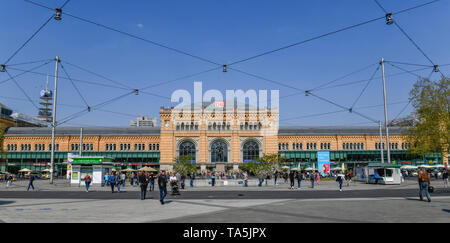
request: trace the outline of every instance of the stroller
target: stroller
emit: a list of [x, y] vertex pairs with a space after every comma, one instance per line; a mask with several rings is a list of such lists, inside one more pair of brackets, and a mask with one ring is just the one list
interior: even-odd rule
[[178, 183], [176, 180], [171, 180], [170, 183], [170, 185], [172, 189], [172, 195], [180, 195]]

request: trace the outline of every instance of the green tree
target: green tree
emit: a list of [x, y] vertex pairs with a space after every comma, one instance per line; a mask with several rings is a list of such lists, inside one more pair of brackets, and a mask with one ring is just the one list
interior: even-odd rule
[[450, 138], [450, 91], [449, 87], [450, 83], [450, 79], [442, 77], [442, 79], [434, 82], [428, 79], [424, 79], [417, 81], [410, 93], [410, 97], [415, 111], [416, 123], [406, 131], [407, 139], [411, 145], [410, 152], [414, 154], [423, 155], [434, 152], [440, 152], [445, 159], [449, 150]]
[[179, 173], [182, 175], [188, 176], [189, 174], [194, 173], [197, 171], [197, 167], [194, 163], [190, 163], [192, 159], [190, 155], [186, 155], [184, 156], [180, 156], [175, 159], [173, 169], [174, 171]]
[[265, 176], [269, 175], [275, 170], [279, 168], [281, 163], [285, 161], [284, 157], [279, 157], [278, 154], [265, 154], [264, 156], [259, 158], [255, 158], [255, 161], [253, 162], [244, 163], [240, 165], [240, 169], [243, 170], [248, 171], [252, 173], [257, 176], [261, 173], [261, 174]]

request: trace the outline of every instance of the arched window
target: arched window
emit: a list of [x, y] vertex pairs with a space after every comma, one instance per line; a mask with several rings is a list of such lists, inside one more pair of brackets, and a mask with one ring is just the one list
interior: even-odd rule
[[228, 150], [227, 145], [225, 142], [221, 141], [215, 141], [211, 146], [211, 162], [228, 162]]
[[246, 162], [254, 160], [255, 158], [259, 158], [259, 144], [253, 141], [248, 141], [250, 142], [246, 142], [243, 146], [243, 161]]
[[196, 149], [195, 144], [189, 141], [185, 141], [179, 145], [179, 156], [190, 156], [191, 158], [191, 160], [195, 161], [196, 159]]

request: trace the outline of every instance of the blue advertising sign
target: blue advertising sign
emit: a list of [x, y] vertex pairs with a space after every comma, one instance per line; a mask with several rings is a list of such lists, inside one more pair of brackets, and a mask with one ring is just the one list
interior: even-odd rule
[[321, 175], [324, 176], [330, 172], [330, 152], [328, 151], [319, 151], [317, 152], [318, 158], [318, 170]]

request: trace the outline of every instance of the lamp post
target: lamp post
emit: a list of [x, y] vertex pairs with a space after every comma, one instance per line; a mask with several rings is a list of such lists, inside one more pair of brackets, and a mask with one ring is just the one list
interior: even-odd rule
[[389, 139], [388, 124], [388, 120], [387, 101], [385, 76], [384, 65], [384, 61], [383, 57], [381, 61], [382, 69], [382, 74], [383, 78], [382, 79], [383, 83], [383, 87], [384, 105], [385, 123], [386, 142], [387, 150], [387, 163], [389, 164], [391, 163], [390, 156], [390, 146]]
[[55, 79], [53, 97], [54, 102], [53, 103], [52, 125], [52, 129], [51, 148], [51, 156], [50, 167], [51, 165], [50, 172], [50, 184], [53, 184], [54, 164], [55, 141], [55, 136], [56, 118], [56, 114], [57, 94], [57, 90], [58, 70], [58, 64], [60, 60], [58, 56], [56, 56], [55, 61], [56, 61], [55, 68]]

